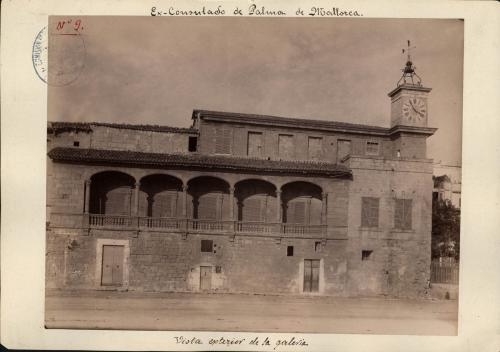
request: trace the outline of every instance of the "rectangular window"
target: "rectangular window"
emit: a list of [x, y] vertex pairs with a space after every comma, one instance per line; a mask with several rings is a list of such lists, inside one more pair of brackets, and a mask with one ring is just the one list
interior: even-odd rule
[[367, 141], [366, 146], [366, 154], [369, 155], [379, 155], [379, 143], [374, 141]]
[[260, 132], [248, 132], [247, 151], [247, 155], [253, 157], [262, 157], [263, 152], [262, 133]]
[[278, 141], [278, 150], [279, 158], [284, 159], [292, 159], [294, 155], [293, 135], [281, 135], [280, 133]]
[[211, 240], [201, 240], [201, 252], [205, 252], [209, 253], [213, 252], [213, 241]]
[[294, 248], [293, 246], [287, 246], [287, 256], [293, 256]]
[[215, 154], [231, 154], [232, 135], [232, 131], [229, 127], [223, 126], [217, 126], [215, 130]]
[[362, 261], [370, 260], [370, 258], [373, 252], [372, 250], [362, 250]]
[[321, 250], [321, 243], [320, 241], [316, 241], [314, 247], [315, 252], [320, 252]]
[[343, 159], [351, 153], [351, 141], [349, 140], [345, 140], [339, 139], [337, 142], [337, 162], [342, 162]]
[[412, 199], [395, 199], [395, 211], [394, 226], [396, 229], [409, 230], [412, 228]]
[[379, 198], [369, 197], [362, 197], [361, 227], [378, 227], [379, 219]]
[[191, 152], [196, 152], [197, 150], [197, 137], [190, 136], [189, 138], [188, 145], [188, 151]]
[[79, 147], [80, 143], [79, 145], [79, 141], [74, 141], [73, 144], [75, 147]]
[[308, 137], [308, 155], [310, 160], [317, 160], [321, 158], [322, 154], [322, 138], [320, 137]]

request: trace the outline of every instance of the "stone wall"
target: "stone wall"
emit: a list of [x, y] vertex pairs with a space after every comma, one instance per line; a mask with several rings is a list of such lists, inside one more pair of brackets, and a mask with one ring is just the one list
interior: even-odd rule
[[[377, 160], [361, 158], [350, 158], [350, 166], [353, 170], [353, 181], [350, 188], [349, 201], [349, 237], [348, 254], [349, 289], [351, 293], [365, 295], [381, 294], [400, 297], [414, 297], [426, 295], [430, 276], [431, 215], [432, 215], [430, 186], [432, 188], [432, 160]], [[370, 197], [379, 198], [379, 223], [377, 228], [362, 228], [361, 223], [361, 197]], [[394, 225], [395, 198], [412, 199], [412, 228], [407, 230], [396, 229]], [[368, 258], [362, 260], [362, 250], [374, 252]]]
[[[55, 147], [72, 147], [115, 150], [127, 150], [140, 152], [157, 153], [188, 153], [188, 144], [189, 136], [196, 136], [196, 133], [185, 133], [165, 132], [147, 131], [141, 130], [92, 125], [92, 132], [63, 132], [56, 135], [48, 134], [48, 151]], [[74, 145], [76, 141], [79, 145]]]
[[241, 125], [230, 123], [211, 122], [203, 121], [200, 125], [200, 153], [211, 154], [215, 153], [216, 137], [216, 127], [221, 126], [232, 131], [230, 154], [238, 156], [247, 156], [248, 132], [255, 132], [262, 133], [262, 143], [263, 145], [262, 158], [274, 160], [280, 160], [281, 158], [278, 152], [278, 142], [280, 134], [293, 135], [293, 160], [310, 160], [308, 153], [308, 137], [317, 137], [322, 139], [322, 152], [319, 160], [333, 163], [340, 162], [337, 158], [337, 140], [351, 140], [351, 154], [356, 155], [366, 155], [366, 143], [369, 141], [379, 143], [379, 156], [387, 158], [393, 158], [393, 143], [388, 137], [370, 136], [365, 136], [341, 133], [331, 133], [315, 131], [308, 132], [303, 129], [281, 128]]
[[[99, 259], [97, 256], [99, 239], [128, 241], [130, 249], [128, 263], [128, 286], [123, 288], [136, 291], [200, 291], [200, 266], [210, 266], [212, 271], [211, 291], [222, 292], [302, 294], [304, 259], [319, 259], [321, 263], [318, 294], [339, 295], [347, 295], [345, 290], [347, 274], [346, 241], [324, 241], [297, 239], [286, 239], [280, 240], [247, 236], [242, 236], [190, 235], [184, 238], [179, 233], [168, 233], [121, 231], [91, 230], [89, 236], [61, 230], [47, 232], [47, 288], [107, 289], [100, 285], [100, 272], [96, 270]], [[201, 252], [201, 243], [203, 239], [213, 240], [213, 252], [207, 253]], [[293, 256], [287, 256], [287, 246], [293, 246]]]

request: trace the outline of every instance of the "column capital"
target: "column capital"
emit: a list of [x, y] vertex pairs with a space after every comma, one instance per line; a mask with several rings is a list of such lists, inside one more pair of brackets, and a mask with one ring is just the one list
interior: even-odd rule
[[141, 184], [140, 181], [136, 181], [135, 183], [135, 187], [138, 188], [139, 188]]
[[279, 196], [282, 194], [282, 191], [278, 189], [276, 191], [276, 195]]
[[229, 190], [230, 194], [234, 194], [235, 190], [235, 187], [229, 187]]
[[89, 186], [90, 186], [92, 182], [91, 179], [86, 179], [85, 182], [86, 185]]
[[188, 185], [184, 184], [182, 186], [182, 190], [183, 192], [187, 192], [188, 188]]

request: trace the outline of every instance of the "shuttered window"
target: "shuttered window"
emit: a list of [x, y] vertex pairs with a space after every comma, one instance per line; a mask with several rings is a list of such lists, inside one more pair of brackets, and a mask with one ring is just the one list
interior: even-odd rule
[[308, 140], [308, 153], [309, 159], [313, 160], [317, 160], [321, 158], [322, 154], [322, 138], [318, 137], [309, 137]]
[[379, 219], [379, 199], [371, 197], [363, 197], [362, 200], [361, 227], [378, 227]]
[[120, 187], [112, 190], [107, 193], [107, 197], [105, 205], [105, 214], [124, 215], [130, 215], [131, 207], [131, 201], [132, 189], [129, 187]]
[[288, 223], [305, 224], [306, 222], [306, 202], [304, 201], [296, 201], [291, 203], [290, 204], [290, 219], [288, 219]]
[[243, 210], [243, 221], [262, 221], [263, 219], [262, 217], [263, 199], [257, 198], [249, 198], [251, 199], [247, 199], [244, 201]]
[[294, 153], [293, 136], [291, 135], [279, 135], [278, 144], [278, 150], [279, 158], [284, 159], [291, 159], [294, 157]]
[[344, 158], [351, 153], [351, 141], [349, 140], [340, 140], [340, 138], [337, 142], [337, 162], [341, 162], [343, 158]]
[[152, 206], [152, 217], [175, 217], [176, 213], [177, 193], [175, 192], [163, 192], [155, 195], [154, 200]]
[[215, 130], [215, 153], [220, 154], [231, 154], [232, 131], [230, 128], [223, 126], [217, 126]]
[[258, 132], [248, 132], [248, 140], [247, 151], [247, 155], [253, 157], [261, 157], [263, 152], [262, 133]]
[[395, 209], [394, 228], [399, 229], [408, 230], [412, 228], [412, 199], [395, 199]]
[[219, 195], [210, 194], [202, 196], [198, 199], [199, 204], [198, 205], [198, 219], [217, 220], [218, 218], [218, 211], [219, 203], [218, 201]]

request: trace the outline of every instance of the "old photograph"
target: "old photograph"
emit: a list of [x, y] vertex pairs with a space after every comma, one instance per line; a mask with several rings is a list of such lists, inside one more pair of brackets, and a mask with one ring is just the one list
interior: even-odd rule
[[[33, 60], [37, 73], [47, 84], [47, 125], [45, 327], [49, 329], [99, 329], [420, 335], [456, 335], [458, 327], [458, 299], [459, 285], [464, 21], [456, 19], [290, 18], [80, 16], [49, 16], [48, 25], [37, 36], [41, 54]], [[43, 42], [48, 42], [48, 71], [43, 69]]]

